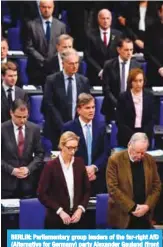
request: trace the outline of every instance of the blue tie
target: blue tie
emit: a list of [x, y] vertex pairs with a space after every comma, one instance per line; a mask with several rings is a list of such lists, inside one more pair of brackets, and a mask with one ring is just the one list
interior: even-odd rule
[[50, 21], [46, 21], [45, 24], [46, 22], [46, 37], [48, 44], [50, 40]]
[[90, 124], [87, 124], [85, 125], [86, 129], [86, 143], [87, 147], [88, 159], [88, 165], [91, 165], [92, 163], [92, 141], [91, 128]]

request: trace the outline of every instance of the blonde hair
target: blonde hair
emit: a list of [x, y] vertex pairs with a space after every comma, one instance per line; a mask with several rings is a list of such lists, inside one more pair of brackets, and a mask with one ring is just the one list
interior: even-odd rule
[[78, 143], [80, 139], [80, 137], [75, 134], [76, 133], [69, 131], [67, 131], [63, 133], [60, 138], [58, 148], [60, 149], [64, 148], [62, 147], [66, 145], [65, 144], [69, 141], [74, 140], [76, 140]]

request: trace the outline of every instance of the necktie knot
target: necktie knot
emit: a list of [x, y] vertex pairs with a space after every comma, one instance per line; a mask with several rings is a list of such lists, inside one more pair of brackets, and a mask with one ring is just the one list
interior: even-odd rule
[[7, 92], [10, 93], [14, 90], [10, 87], [10, 88], [7, 89]]
[[45, 22], [47, 26], [50, 25], [50, 21], [47, 21]]
[[72, 77], [68, 77], [68, 81], [71, 82], [72, 82], [73, 78]]
[[22, 126], [21, 126], [17, 128], [19, 129], [17, 130], [22, 130]]

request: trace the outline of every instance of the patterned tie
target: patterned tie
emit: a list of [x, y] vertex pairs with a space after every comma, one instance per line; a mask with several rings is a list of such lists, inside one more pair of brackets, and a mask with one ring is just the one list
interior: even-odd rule
[[73, 119], [72, 114], [72, 82], [73, 78], [71, 77], [69, 77], [68, 80], [68, 86], [67, 90], [68, 104], [69, 114], [71, 118], [72, 119]]
[[126, 89], [125, 76], [125, 68], [126, 62], [122, 62], [121, 65], [122, 63], [122, 69], [121, 82], [121, 92], [124, 92]]
[[24, 148], [24, 138], [23, 134], [22, 127], [19, 127], [18, 130], [19, 130], [18, 135], [18, 151], [19, 157], [22, 157], [23, 152]]
[[46, 37], [48, 44], [50, 40], [50, 21], [46, 21], [45, 24], [46, 22]]
[[91, 128], [90, 124], [86, 124], [85, 126], [86, 130], [86, 143], [87, 147], [88, 159], [88, 165], [91, 165], [92, 163], [92, 141]]
[[13, 101], [12, 100], [12, 93], [13, 89], [11, 87], [7, 90], [8, 94], [7, 98], [8, 100], [9, 108], [11, 109]]
[[103, 32], [103, 41], [105, 45], [106, 47], [107, 45], [107, 32]]

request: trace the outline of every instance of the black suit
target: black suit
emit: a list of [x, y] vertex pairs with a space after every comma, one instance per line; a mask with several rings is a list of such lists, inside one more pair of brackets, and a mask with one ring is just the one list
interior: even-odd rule
[[[11, 118], [10, 113], [9, 105], [8, 100], [5, 93], [3, 86], [2, 84], [1, 89], [1, 122], [4, 122], [10, 119]], [[19, 99], [19, 98], [23, 100], [24, 100], [28, 105], [29, 101], [28, 97], [24, 90], [16, 86], [15, 87], [15, 99]]]
[[[117, 57], [106, 62], [104, 67], [103, 76], [103, 88], [104, 98], [101, 111], [106, 117], [107, 121], [112, 120], [110, 119], [115, 119], [115, 108], [117, 104], [117, 99], [119, 95], [120, 91], [120, 74], [119, 61]], [[139, 68], [141, 67], [140, 64], [133, 59], [131, 59], [130, 65], [130, 69], [135, 68]]]
[[[133, 100], [131, 93], [131, 91], [130, 90], [120, 94], [117, 105], [117, 110], [116, 115], [117, 113], [118, 134], [118, 144], [121, 146], [127, 147], [128, 142], [133, 134], [136, 132], [135, 127], [135, 121], [136, 115], [135, 108]], [[152, 136], [155, 117], [155, 111], [154, 98], [152, 94], [147, 91], [143, 90], [143, 103], [142, 122], [142, 126], [140, 131], [145, 132], [150, 140]]]
[[88, 77], [90, 80], [91, 85], [101, 85], [102, 83], [98, 77], [99, 72], [103, 69], [104, 64], [106, 60], [110, 59], [117, 56], [117, 44], [122, 34], [119, 30], [111, 29], [111, 32], [110, 39], [107, 47], [102, 40], [100, 35], [100, 31], [97, 29], [95, 29], [91, 31], [90, 32], [87, 37], [86, 51], [85, 52], [86, 59], [88, 66]]
[[56, 45], [57, 37], [64, 33], [66, 33], [66, 27], [64, 26], [66, 25], [54, 18], [53, 19], [51, 26], [51, 31], [49, 45], [46, 39], [45, 34], [42, 23], [42, 20], [39, 18], [29, 21], [27, 30], [28, 34], [28, 37], [26, 41], [25, 48], [25, 52], [27, 53], [28, 57], [27, 70], [29, 78], [30, 83], [36, 85], [44, 85], [46, 76], [49, 74], [49, 70], [47, 66], [56, 53]]
[[[72, 118], [69, 114], [67, 99], [68, 99], [66, 93], [63, 72], [58, 72], [58, 73], [48, 76], [45, 85], [44, 95], [43, 99], [42, 110], [45, 117], [45, 125], [44, 132], [45, 130], [45, 135], [50, 138], [53, 143], [53, 147], [57, 148], [55, 143], [59, 144], [58, 143], [58, 139], [59, 139], [63, 124], [68, 121], [72, 119]], [[80, 93], [86, 92], [84, 93], [90, 93], [90, 88], [88, 79], [82, 75], [76, 74], [75, 76], [76, 78], [77, 96], [77, 98]]]
[[[40, 130], [38, 126], [28, 121], [25, 125], [25, 141], [23, 155], [21, 158], [19, 158], [17, 145], [14, 132], [14, 128], [11, 120], [10, 120], [3, 123], [1, 127], [1, 139], [2, 143], [1, 156], [1, 160], [2, 182], [2, 197], [14, 197], [16, 191], [21, 189], [21, 193], [25, 193], [21, 196], [25, 196], [27, 192], [28, 193], [32, 193], [33, 187], [36, 182], [35, 172], [43, 166], [43, 155], [44, 157], [42, 146], [41, 148]], [[18, 168], [22, 166], [26, 166], [29, 170], [30, 174], [27, 178], [23, 179], [19, 179], [11, 174], [14, 168]], [[34, 153], [34, 158], [33, 156]]]
[[158, 22], [157, 22], [151, 27], [147, 31], [145, 35], [145, 51], [146, 51], [145, 55], [147, 62], [147, 86], [151, 87], [152, 86], [163, 86], [163, 79], [158, 72], [158, 69], [163, 66], [163, 23], [162, 25], [160, 21]]

